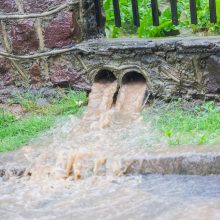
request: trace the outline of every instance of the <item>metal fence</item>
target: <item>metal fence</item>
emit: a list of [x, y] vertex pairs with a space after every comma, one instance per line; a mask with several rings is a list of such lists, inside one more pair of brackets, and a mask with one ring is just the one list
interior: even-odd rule
[[[151, 0], [152, 16], [153, 26], [158, 26], [160, 25], [159, 18], [159, 9], [158, 0]], [[119, 0], [112, 0], [114, 12], [115, 22], [116, 27], [121, 27], [121, 23], [120, 6]], [[135, 26], [138, 27], [140, 26], [140, 21], [138, 5], [138, 0], [131, 0], [132, 6], [133, 17], [133, 21]], [[177, 1], [179, 0], [170, 0], [170, 5], [172, 17], [172, 22], [175, 26], [179, 24], [178, 18]], [[96, 13], [96, 17], [98, 26], [103, 26], [102, 7], [100, 0], [94, 0]], [[197, 24], [198, 22], [197, 15], [197, 11], [196, 0], [189, 0], [190, 2], [190, 7], [191, 23], [193, 24]], [[216, 0], [209, 0], [210, 18], [210, 22], [212, 23], [216, 23], [217, 21], [216, 8]]]

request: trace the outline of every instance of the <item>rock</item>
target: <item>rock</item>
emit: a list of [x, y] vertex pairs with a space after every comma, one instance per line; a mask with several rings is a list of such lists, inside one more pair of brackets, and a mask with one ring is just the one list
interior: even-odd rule
[[4, 103], [6, 104], [0, 104], [0, 108], [5, 109], [6, 111], [11, 113], [15, 116], [19, 117], [24, 115], [25, 114], [23, 109], [20, 104], [8, 104]]
[[42, 98], [38, 98], [36, 101], [37, 105], [41, 107], [46, 106], [49, 104], [47, 100], [48, 99]]
[[69, 87], [69, 86], [73, 87], [77, 89], [82, 89], [87, 90], [87, 91], [91, 89], [91, 87], [90, 83], [86, 80], [84, 76], [83, 76], [72, 67], [70, 66], [65, 65], [65, 63], [61, 63], [63, 64], [57, 64], [54, 69], [53, 73], [51, 77], [51, 82], [56, 86], [65, 87]]
[[0, 78], [1, 83], [2, 82], [4, 86], [7, 86], [14, 85], [14, 80], [12, 76], [8, 73], [5, 74], [1, 77]]
[[45, 87], [44, 87], [40, 89], [40, 93], [46, 98], [48, 99], [59, 98], [59, 94], [58, 90], [57, 92], [55, 88]]
[[0, 59], [0, 86], [7, 86], [12, 85], [14, 84], [14, 80], [10, 72], [10, 68], [11, 68], [8, 62], [4, 59]]
[[62, 48], [63, 46], [67, 46], [71, 44], [72, 44], [74, 38], [76, 40], [80, 38], [80, 35], [79, 26], [72, 12], [65, 12], [63, 16], [55, 19], [51, 21], [45, 29], [44, 31], [45, 45], [48, 48]]
[[31, 66], [30, 71], [30, 82], [33, 88], [40, 88], [42, 86], [43, 82], [41, 75], [41, 71], [40, 67], [38, 63], [35, 63]]
[[8, 62], [4, 59], [0, 59], [0, 74], [5, 74], [9, 72], [10, 68], [10, 66]]
[[48, 9], [55, 7], [57, 7], [61, 4], [67, 1], [63, 0], [23, 0], [24, 10], [25, 12], [32, 13], [37, 13], [41, 12], [48, 11]]
[[95, 9], [94, 2], [93, 0], [85, 0], [83, 6], [85, 12], [86, 10], [85, 22], [86, 20], [87, 25], [85, 30], [87, 38], [90, 39], [94, 39], [101, 36], [105, 36], [105, 28], [103, 28], [105, 24], [105, 17], [103, 8], [101, 8], [101, 18], [102, 22], [101, 23], [101, 27], [98, 28], [97, 25], [96, 17], [94, 11], [95, 13]]
[[38, 50], [39, 44], [33, 21], [27, 20], [25, 21], [15, 22], [12, 24], [10, 33], [12, 40], [12, 45], [14, 49], [14, 50], [19, 51], [25, 52], [29, 52]]
[[14, 12], [18, 11], [16, 5], [15, 0], [0, 0], [0, 12], [7, 13]]
[[209, 93], [216, 93], [220, 94], [220, 56], [212, 55], [212, 57], [211, 55], [207, 61], [207, 66], [209, 74], [208, 73], [208, 78], [207, 89]]
[[203, 39], [199, 39], [193, 38], [195, 39], [187, 40], [183, 39], [176, 43], [177, 51], [187, 53], [185, 52], [191, 51], [199, 53], [199, 52], [208, 51], [212, 51], [215, 46], [215, 42], [210, 41], [210, 40]]
[[5, 169], [4, 168], [0, 168], [0, 177], [3, 177], [5, 174]]

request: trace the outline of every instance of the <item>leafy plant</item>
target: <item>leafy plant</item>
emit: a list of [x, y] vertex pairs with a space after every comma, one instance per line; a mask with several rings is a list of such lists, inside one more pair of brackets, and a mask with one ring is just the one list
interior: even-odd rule
[[15, 117], [11, 114], [7, 112], [3, 109], [0, 109], [0, 128], [6, 127], [15, 121]]
[[216, 8], [218, 20], [219, 24], [220, 22], [220, 0], [216, 0]]
[[143, 113], [146, 121], [150, 120], [155, 128], [161, 132], [163, 138], [167, 140], [170, 145], [187, 144], [196, 144], [215, 143], [219, 142], [220, 128], [220, 112], [215, 103], [216, 102], [206, 102], [200, 105], [192, 106], [188, 106], [192, 104], [185, 101], [180, 101], [162, 105], [163, 106], [153, 106], [145, 112]]
[[169, 0], [157, 0], [160, 7], [160, 26], [152, 26], [152, 17], [151, 0], [138, 0], [140, 20], [140, 27], [136, 28], [133, 24], [133, 20], [131, 0], [119, 0], [120, 6], [122, 26], [123, 27], [119, 28], [115, 27], [114, 20], [114, 16], [112, 0], [104, 0], [104, 6], [106, 17], [106, 32], [108, 37], [112, 37], [114, 38], [128, 36], [130, 37], [134, 36], [143, 37], [160, 37], [170, 35], [174, 35], [178, 34], [181, 29], [186, 29], [194, 33], [198, 32], [215, 33], [220, 33], [220, 0], [216, 0], [218, 23], [216, 24], [210, 24], [210, 17], [209, 4], [208, 0], [197, 0], [197, 9], [198, 25], [191, 25], [190, 20], [190, 9], [189, 0], [184, 0], [178, 1], [178, 9], [179, 25], [175, 27], [172, 23], [172, 19]]

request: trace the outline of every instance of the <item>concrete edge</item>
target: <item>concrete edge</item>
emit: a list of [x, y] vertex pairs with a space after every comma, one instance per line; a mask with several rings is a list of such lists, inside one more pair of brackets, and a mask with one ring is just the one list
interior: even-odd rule
[[[121, 167], [120, 168], [121, 172], [120, 173], [121, 175], [138, 174], [166, 174], [189, 175], [220, 175], [220, 152], [196, 153], [192, 153], [187, 153], [172, 154], [162, 155], [164, 154], [158, 155], [148, 155], [143, 157], [137, 158], [114, 158], [108, 159], [105, 165], [107, 169], [111, 166], [111, 164], [115, 159], [116, 161], [120, 160]], [[25, 172], [29, 166], [20, 166], [15, 164], [7, 168], [7, 166], [0, 166], [0, 177], [4, 178], [8, 178], [12, 176], [19, 177], [23, 177]]]

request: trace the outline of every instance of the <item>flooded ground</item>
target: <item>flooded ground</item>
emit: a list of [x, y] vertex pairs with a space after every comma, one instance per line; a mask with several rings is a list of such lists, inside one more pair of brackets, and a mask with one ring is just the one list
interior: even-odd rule
[[106, 177], [93, 177], [75, 182], [70, 181], [48, 182], [24, 181], [19, 179], [8, 182], [1, 182], [0, 213], [1, 219], [83, 219], [110, 219], [119, 220], [123, 219], [176, 220], [216, 220], [220, 219], [220, 176], [182, 176], [168, 175], [169, 176], [152, 175], [148, 176]]
[[[144, 83], [129, 84], [123, 85], [118, 92], [118, 100], [114, 98], [119, 86], [114, 82], [94, 83], [92, 92], [89, 97], [89, 103], [84, 115], [80, 118], [71, 117], [51, 132], [35, 140], [28, 146], [19, 151], [27, 161], [25, 174], [21, 177], [16, 177], [12, 175], [6, 175], [0, 178], [0, 219], [106, 219], [154, 219], [169, 220], [180, 219], [211, 220], [220, 219], [220, 176], [187, 176], [165, 175], [140, 175], [144, 168], [146, 171], [150, 164], [144, 164], [143, 160], [133, 163], [136, 159], [148, 157], [150, 151], [157, 155], [161, 152], [167, 153], [166, 144], [158, 140], [156, 135], [151, 131], [151, 127], [148, 123], [144, 123], [140, 114], [147, 89]], [[156, 162], [159, 171], [164, 166], [176, 168], [175, 159], [173, 164]], [[197, 156], [190, 162], [196, 167]], [[136, 174], [128, 175], [132, 169]], [[12, 162], [19, 166], [19, 160]]]
[[141, 136], [145, 137], [146, 127], [142, 121], [139, 113], [143, 105], [146, 89], [145, 83], [128, 83], [120, 88], [118, 93], [118, 97], [116, 101], [114, 99], [118, 86], [116, 81], [110, 82], [97, 82], [93, 84], [92, 91], [89, 96], [89, 103], [86, 111], [81, 119], [74, 118], [69, 124], [65, 124], [63, 128], [59, 127], [53, 136], [39, 141], [27, 148], [25, 155], [30, 162], [31, 166], [26, 173], [31, 174], [31, 178], [42, 178], [46, 177], [58, 179], [67, 178], [82, 179], [94, 175], [112, 174], [113, 175], [122, 175], [129, 168], [129, 163], [123, 164], [121, 159], [132, 157], [139, 154], [143, 151], [143, 142], [141, 142]]

